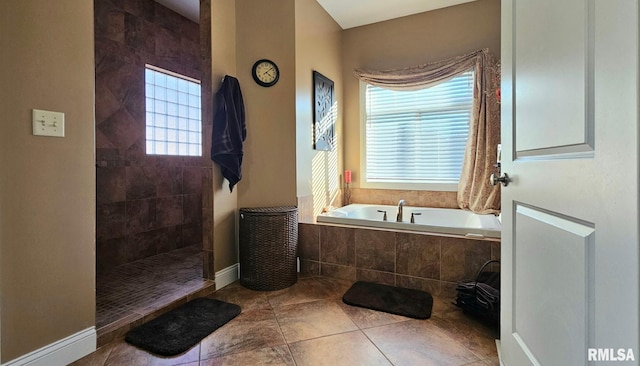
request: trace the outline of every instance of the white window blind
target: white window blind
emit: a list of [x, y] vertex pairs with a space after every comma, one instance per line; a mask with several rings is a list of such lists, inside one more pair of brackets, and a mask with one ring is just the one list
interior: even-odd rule
[[145, 74], [146, 116], [146, 154], [154, 155], [202, 156], [201, 90], [200, 81], [146, 64]]
[[366, 86], [365, 96], [366, 110], [365, 124], [366, 182], [410, 183], [458, 183], [467, 139], [473, 101], [473, 72], [468, 72], [432, 87], [413, 91], [394, 91], [370, 85]]

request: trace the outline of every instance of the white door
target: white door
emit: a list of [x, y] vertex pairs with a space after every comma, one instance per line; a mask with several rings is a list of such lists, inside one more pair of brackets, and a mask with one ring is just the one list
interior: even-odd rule
[[502, 273], [501, 356], [505, 366], [546, 365], [570, 366], [600, 364], [591, 360], [614, 360], [627, 359], [630, 351], [636, 360], [614, 364], [638, 365], [640, 361], [639, 339], [638, 160], [638, 51], [638, 0], [502, 0], [502, 170], [513, 179], [502, 191]]

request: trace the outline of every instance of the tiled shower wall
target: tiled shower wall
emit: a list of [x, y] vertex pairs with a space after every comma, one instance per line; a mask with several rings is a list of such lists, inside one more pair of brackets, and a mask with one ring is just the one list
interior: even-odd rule
[[301, 262], [301, 273], [340, 278], [352, 281], [361, 280], [381, 283], [389, 285], [418, 289], [445, 297], [455, 297], [455, 288], [458, 281], [473, 278], [484, 263], [491, 259], [500, 259], [500, 242], [421, 234], [313, 224], [299, 224], [299, 235], [298, 252]]
[[[201, 52], [199, 25], [151, 0], [95, 0], [96, 126], [97, 232], [97, 270], [103, 270], [128, 262], [190, 245], [200, 245], [212, 251], [210, 223], [203, 226], [203, 217], [212, 218], [212, 198], [210, 192], [213, 166], [207, 155], [210, 145], [206, 138], [211, 134], [210, 102], [210, 52]], [[145, 152], [145, 98], [144, 75], [145, 64], [150, 64], [203, 81], [203, 157], [183, 157], [147, 156]]]

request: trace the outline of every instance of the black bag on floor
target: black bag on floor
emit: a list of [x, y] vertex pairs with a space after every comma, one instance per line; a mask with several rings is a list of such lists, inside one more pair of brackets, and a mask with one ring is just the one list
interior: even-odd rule
[[457, 295], [455, 305], [462, 308], [464, 313], [468, 313], [482, 318], [492, 323], [499, 323], [500, 315], [500, 272], [485, 271], [489, 264], [494, 263], [501, 263], [497, 260], [490, 260], [483, 264], [474, 280], [467, 280], [459, 282], [456, 288]]

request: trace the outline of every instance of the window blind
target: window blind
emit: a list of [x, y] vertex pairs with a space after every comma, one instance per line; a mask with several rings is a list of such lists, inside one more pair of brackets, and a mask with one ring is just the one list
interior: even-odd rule
[[365, 122], [366, 164], [366, 181], [371, 182], [435, 183], [458, 183], [467, 139], [473, 101], [473, 72], [470, 71], [429, 88], [411, 91], [395, 91], [370, 85], [366, 85], [366, 118]]

